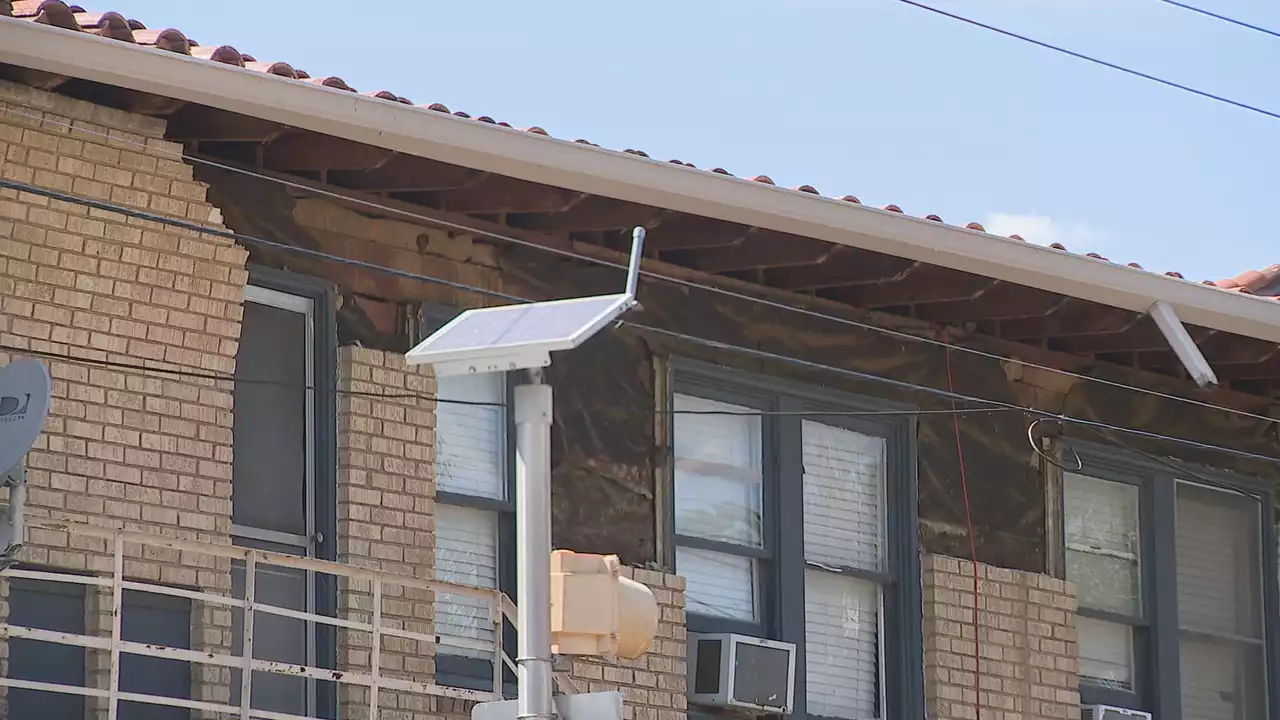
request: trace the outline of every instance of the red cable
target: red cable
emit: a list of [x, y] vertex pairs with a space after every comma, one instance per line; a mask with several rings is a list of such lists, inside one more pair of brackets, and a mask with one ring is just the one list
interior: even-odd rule
[[[977, 717], [981, 719], [981, 676], [980, 663], [979, 576], [976, 540], [972, 518], [970, 499], [959, 424], [959, 413], [952, 415], [958, 458], [967, 529], [969, 538], [973, 571], [974, 620], [975, 648], [974, 652], [975, 668], [975, 709]], [[951, 401], [952, 409], [957, 410], [957, 403], [954, 394], [954, 386], [951, 359], [951, 346], [948, 341], [946, 327], [942, 338], [945, 350], [948, 391], [953, 394]]]

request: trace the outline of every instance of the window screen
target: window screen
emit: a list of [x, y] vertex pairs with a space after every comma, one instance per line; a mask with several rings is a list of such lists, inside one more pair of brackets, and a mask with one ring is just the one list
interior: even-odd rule
[[803, 444], [804, 546], [809, 567], [805, 570], [806, 700], [810, 714], [861, 720], [880, 717], [881, 589], [875, 582], [848, 575], [846, 569], [878, 571], [884, 567], [884, 509], [885, 443], [883, 439], [811, 421], [801, 423]]
[[306, 384], [308, 377], [308, 316], [303, 313], [254, 302], [245, 302], [236, 366], [234, 394], [233, 524], [299, 535], [307, 535], [305, 496], [308, 414]]

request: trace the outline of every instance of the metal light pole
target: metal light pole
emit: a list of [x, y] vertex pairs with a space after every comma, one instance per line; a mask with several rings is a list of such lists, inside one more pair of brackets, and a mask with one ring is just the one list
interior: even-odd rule
[[556, 717], [552, 699], [553, 658], [551, 652], [550, 615], [551, 495], [550, 480], [550, 458], [553, 397], [552, 386], [545, 384], [542, 369], [527, 370], [528, 382], [514, 389], [514, 416], [516, 427], [516, 467], [517, 611], [519, 628], [516, 659], [518, 691], [517, 720], [551, 720]]
[[[518, 686], [516, 720], [553, 720], [557, 717], [552, 693], [553, 665], [551, 637], [551, 505], [550, 466], [553, 395], [551, 386], [545, 383], [544, 368], [551, 364], [551, 353], [574, 349], [634, 307], [646, 229], [637, 226], [634, 231], [625, 293], [467, 310], [405, 354], [407, 365], [432, 364], [437, 377], [494, 372], [526, 372], [527, 380], [515, 389], [513, 413], [516, 427], [517, 622], [519, 626], [516, 663]], [[519, 341], [508, 339], [518, 327]], [[606, 692], [593, 700], [609, 701]], [[505, 718], [504, 710], [494, 710]]]

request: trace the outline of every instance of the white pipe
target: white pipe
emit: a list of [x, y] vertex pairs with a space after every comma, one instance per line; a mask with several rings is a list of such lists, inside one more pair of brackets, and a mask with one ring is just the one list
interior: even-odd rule
[[540, 371], [530, 371], [530, 383], [516, 387], [514, 391], [514, 412], [517, 436], [516, 496], [518, 644], [516, 661], [518, 689], [517, 720], [553, 720], [555, 716], [552, 694], [553, 665], [551, 654], [550, 609], [551, 501], [550, 476], [550, 460], [553, 395], [551, 386], [543, 383]]
[[447, 114], [113, 40], [16, 19], [0, 18], [0, 62], [81, 78], [206, 105], [396, 151], [573, 190], [795, 234], [926, 262], [1145, 314], [1153, 299], [1167, 301], [1186, 323], [1280, 343], [1280, 314], [1274, 301], [952, 226], [827, 198], [456, 117]]
[[1164, 337], [1194, 381], [1202, 388], [1210, 388], [1218, 385], [1218, 380], [1212, 368], [1172, 307], [1163, 301], [1156, 301], [1148, 311]]

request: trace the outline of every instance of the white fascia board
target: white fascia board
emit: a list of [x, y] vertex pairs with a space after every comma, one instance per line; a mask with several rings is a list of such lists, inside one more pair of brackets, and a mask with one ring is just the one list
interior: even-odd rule
[[1280, 302], [1261, 298], [940, 223], [614, 151], [451, 116], [447, 114], [136, 45], [9, 18], [0, 18], [0, 62], [71, 76], [193, 102], [404, 153], [573, 190], [800, 235], [956, 269], [1141, 313], [1159, 299], [1169, 304], [1186, 323], [1280, 343]]

